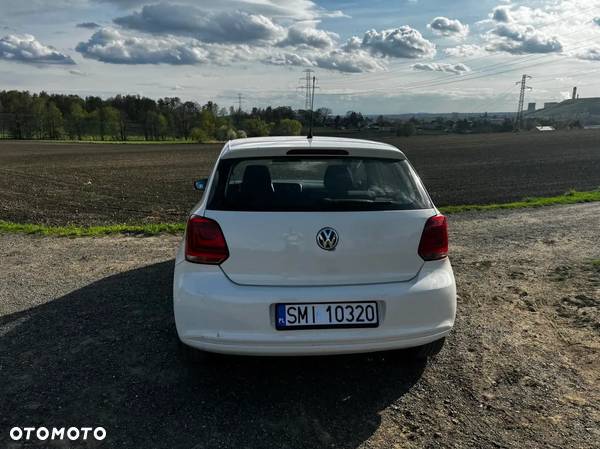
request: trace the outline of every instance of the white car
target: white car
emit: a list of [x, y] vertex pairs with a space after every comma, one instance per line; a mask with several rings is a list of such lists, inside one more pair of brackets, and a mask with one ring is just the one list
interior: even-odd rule
[[414, 348], [419, 356], [435, 355], [454, 325], [456, 306], [455, 280], [448, 256], [447, 220], [434, 206], [421, 181], [401, 151], [388, 144], [363, 140], [319, 137], [269, 137], [232, 140], [225, 145], [208, 180], [196, 181], [196, 188], [206, 191], [189, 218], [185, 236], [176, 256], [174, 276], [174, 310], [177, 332], [184, 352], [192, 356], [210, 352], [235, 354], [284, 356], [353, 353]]

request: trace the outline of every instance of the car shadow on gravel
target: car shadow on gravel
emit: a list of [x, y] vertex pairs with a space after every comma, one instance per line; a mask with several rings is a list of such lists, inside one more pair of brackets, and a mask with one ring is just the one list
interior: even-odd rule
[[269, 358], [218, 357], [211, 364], [195, 367], [184, 364], [177, 355], [171, 298], [173, 261], [167, 261], [107, 277], [33, 309], [0, 318], [0, 366], [3, 388], [0, 416], [3, 440], [12, 426], [103, 426], [107, 432], [107, 440], [89, 447], [207, 448], [214, 447], [355, 447], [373, 434], [380, 425], [380, 411], [400, 400], [422, 376], [424, 363], [382, 354], [338, 357], [273, 359]]

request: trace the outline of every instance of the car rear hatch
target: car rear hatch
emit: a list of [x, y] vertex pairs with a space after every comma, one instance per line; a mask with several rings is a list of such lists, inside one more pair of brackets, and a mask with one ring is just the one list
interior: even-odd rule
[[[229, 249], [229, 257], [220, 267], [234, 283], [249, 285], [302, 286], [347, 285], [406, 281], [415, 277], [424, 262], [418, 254], [419, 240], [427, 219], [434, 214], [434, 210], [392, 210], [369, 212], [246, 212], [207, 210], [205, 216], [219, 222]], [[316, 235], [324, 228], [332, 228], [337, 234], [337, 244], [333, 250], [320, 248]]]
[[[424, 261], [418, 254], [419, 241], [426, 221], [436, 212], [422, 184], [400, 151], [390, 157], [376, 157], [382, 153], [338, 155], [312, 155], [300, 154], [276, 156], [222, 159], [218, 164], [214, 183], [204, 215], [220, 224], [230, 255], [221, 265], [222, 270], [234, 283], [250, 285], [304, 286], [363, 284], [406, 281], [416, 276]], [[319, 245], [318, 233], [328, 227], [327, 235], [335, 235], [334, 241]]]

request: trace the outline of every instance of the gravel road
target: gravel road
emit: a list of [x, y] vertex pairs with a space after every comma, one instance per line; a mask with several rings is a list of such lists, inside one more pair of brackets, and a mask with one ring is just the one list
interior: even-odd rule
[[[0, 234], [0, 448], [30, 447], [8, 440], [9, 429], [14, 426], [104, 426], [108, 433], [105, 441], [84, 446], [103, 448], [364, 448], [478, 447], [511, 448], [600, 448], [600, 266], [591, 262], [600, 258], [600, 203], [540, 209], [451, 216], [452, 259], [458, 281], [459, 305], [457, 325], [443, 352], [425, 366], [394, 354], [315, 358], [273, 359], [219, 357], [210, 365], [190, 368], [177, 359], [171, 303], [172, 262], [178, 237], [49, 238]], [[75, 444], [46, 444], [40, 447], [79, 447]]]

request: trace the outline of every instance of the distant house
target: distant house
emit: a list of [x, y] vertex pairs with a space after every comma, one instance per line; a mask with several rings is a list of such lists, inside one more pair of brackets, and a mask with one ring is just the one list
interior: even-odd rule
[[537, 126], [535, 127], [537, 131], [544, 132], [551, 131], [555, 131], [555, 128], [551, 126]]

